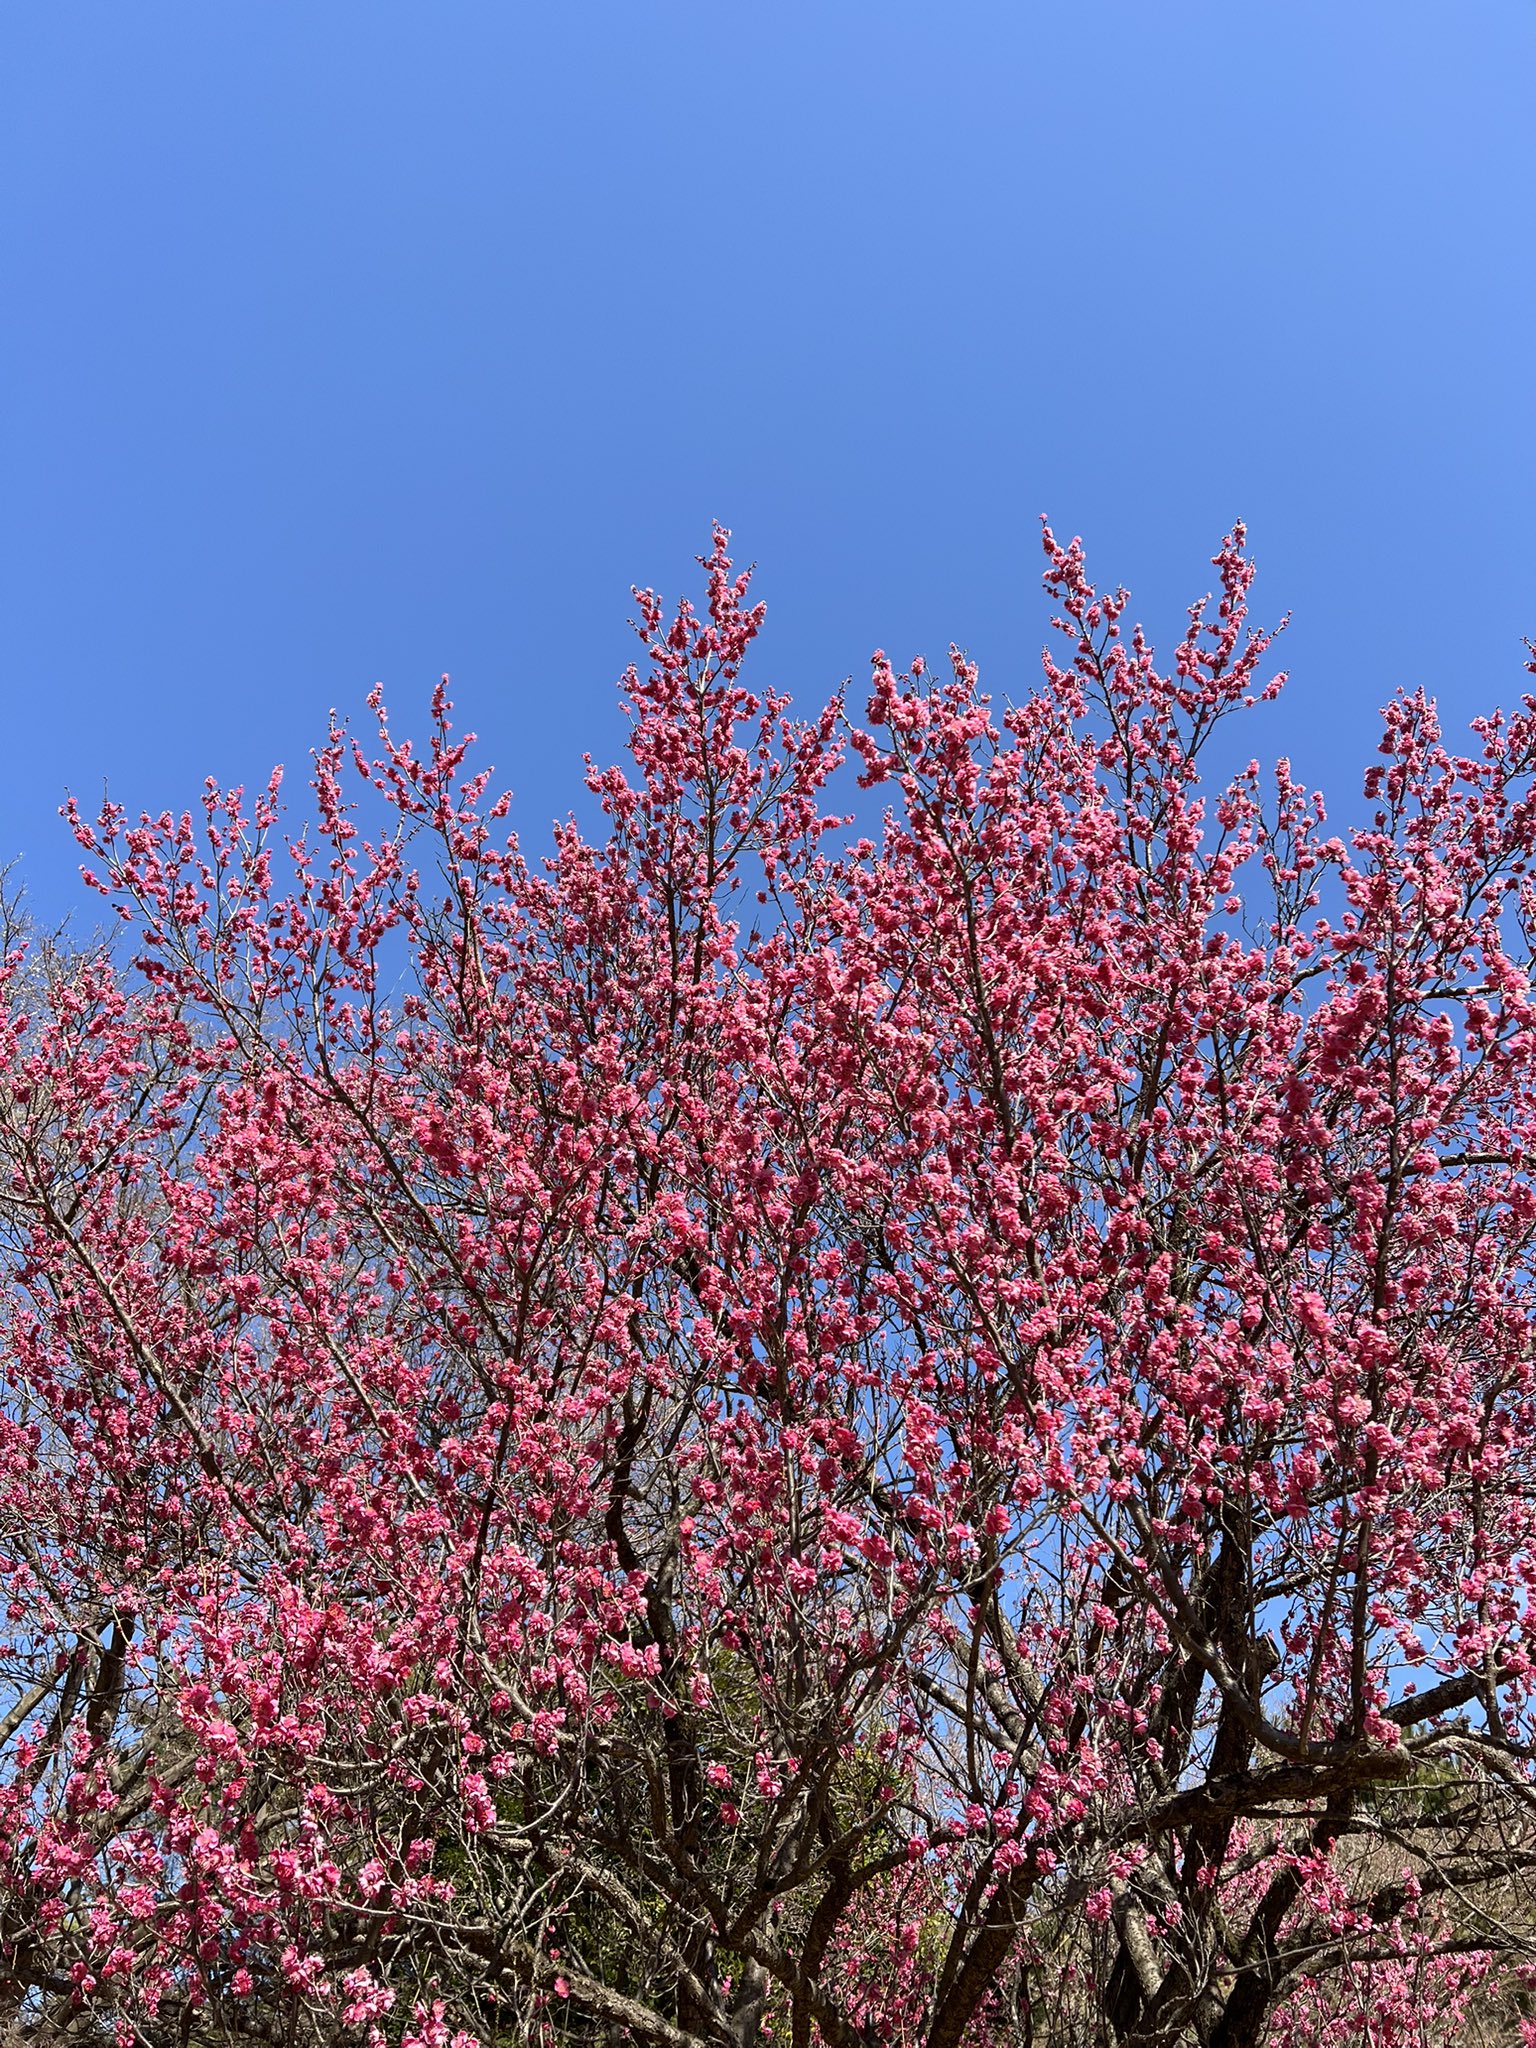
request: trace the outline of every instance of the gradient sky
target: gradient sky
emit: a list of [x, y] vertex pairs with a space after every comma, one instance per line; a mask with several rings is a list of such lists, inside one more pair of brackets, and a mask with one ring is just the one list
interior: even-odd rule
[[382, 678], [399, 728], [420, 726], [434, 675], [446, 668], [533, 846], [579, 796], [579, 755], [620, 746], [613, 682], [629, 656], [630, 583], [676, 591], [718, 517], [757, 562], [770, 620], [757, 675], [817, 702], [882, 645], [901, 658], [964, 642], [999, 695], [1029, 688], [1045, 626], [1035, 520], [1046, 510], [1168, 639], [1233, 517], [1249, 521], [1264, 617], [1291, 611], [1291, 689], [1242, 750], [1291, 753], [1348, 817], [1379, 703], [1399, 684], [1426, 685], [1454, 724], [1522, 690], [1522, 635], [1536, 632], [1536, 4], [1531, 0], [1161, 0], [925, 0], [588, 0], [6, 0], [0, 11], [0, 844], [48, 915], [79, 898], [60, 794], [181, 808], [202, 786], [302, 769], [331, 705], [354, 713]]

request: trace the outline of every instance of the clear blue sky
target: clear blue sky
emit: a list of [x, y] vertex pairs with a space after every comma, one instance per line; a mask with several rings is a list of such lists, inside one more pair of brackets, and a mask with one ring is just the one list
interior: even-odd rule
[[1072, 0], [719, 0], [6, 0], [0, 12], [0, 689], [0, 855], [17, 854], [40, 909], [72, 900], [75, 852], [54, 812], [63, 788], [179, 809], [202, 785], [301, 769], [331, 704], [357, 712], [376, 678], [408, 727], [445, 667], [534, 844], [577, 797], [579, 753], [618, 748], [612, 681], [629, 656], [630, 583], [675, 590], [719, 517], [758, 562], [771, 614], [761, 674], [817, 700], [881, 644], [903, 658], [963, 641], [999, 694], [1027, 688], [1044, 631], [1035, 518], [1045, 509], [1166, 635], [1234, 515], [1250, 522], [1263, 613], [1293, 610], [1288, 699], [1254, 735], [1265, 753], [1288, 750], [1349, 809], [1378, 703], [1399, 683], [1426, 684], [1456, 721], [1520, 691], [1523, 634], [1536, 632], [1536, 4], [1531, 0]]

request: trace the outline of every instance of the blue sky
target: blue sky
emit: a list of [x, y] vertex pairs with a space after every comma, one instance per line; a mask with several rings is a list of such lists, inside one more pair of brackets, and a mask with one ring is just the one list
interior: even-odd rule
[[0, 15], [0, 844], [49, 914], [77, 899], [74, 849], [54, 812], [64, 787], [155, 808], [194, 801], [204, 776], [253, 782], [277, 759], [300, 771], [332, 704], [353, 713], [382, 678], [400, 728], [420, 725], [434, 675], [446, 668], [533, 845], [579, 795], [579, 754], [614, 754], [632, 581], [675, 591], [718, 517], [757, 561], [771, 615], [758, 674], [817, 702], [881, 644], [902, 658], [964, 642], [999, 695], [1029, 687], [1045, 627], [1035, 520], [1046, 509], [1167, 638], [1232, 518], [1249, 521], [1263, 615], [1292, 611], [1290, 689], [1250, 745], [1292, 754], [1348, 814], [1380, 703], [1399, 682], [1431, 688], [1454, 723], [1520, 692], [1523, 635], [1535, 632], [1536, 5], [1531, 2], [1085, 0], [1061, 6], [898, 0], [594, 0], [586, 6], [506, 0], [8, 0]]

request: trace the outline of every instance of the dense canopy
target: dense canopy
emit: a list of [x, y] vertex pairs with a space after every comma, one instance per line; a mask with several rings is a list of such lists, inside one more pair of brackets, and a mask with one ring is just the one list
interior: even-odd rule
[[312, 823], [287, 843], [276, 781], [252, 803], [209, 787], [201, 815], [73, 820], [122, 933], [98, 948], [13, 941], [0, 1026], [0, 1573], [0, 1998], [19, 2039], [134, 2044], [656, 2044], [656, 2048], [1077, 2048], [1518, 2039], [1536, 1854], [1536, 1377], [1533, 1276], [1536, 1020], [1530, 978], [1536, 705], [1484, 722], [1456, 756], [1422, 697], [1389, 705], [1362, 828], [1337, 838], [1286, 766], [1203, 785], [1206, 743], [1275, 688], [1238, 529], [1166, 670], [1072, 547], [1045, 536], [1057, 647], [1032, 695], [999, 712], [961, 656], [941, 675], [876, 658], [862, 726], [836, 701], [802, 723], [742, 671], [761, 617], [716, 535], [701, 612], [641, 593], [630, 768], [588, 771], [605, 832], [562, 826], [549, 863], [525, 863], [438, 694], [428, 748], [333, 730], [316, 758]]

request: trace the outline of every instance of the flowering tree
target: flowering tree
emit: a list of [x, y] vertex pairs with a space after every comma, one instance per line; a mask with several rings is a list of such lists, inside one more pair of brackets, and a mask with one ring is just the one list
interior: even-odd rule
[[[1218, 725], [1272, 691], [1239, 530], [1165, 673], [1071, 548], [1045, 537], [1061, 649], [1032, 698], [998, 717], [958, 655], [942, 680], [877, 659], [863, 730], [835, 702], [803, 725], [741, 678], [760, 616], [716, 535], [703, 614], [639, 595], [646, 667], [629, 675], [633, 770], [588, 771], [607, 836], [563, 828], [544, 868], [524, 864], [438, 696], [429, 750], [333, 733], [317, 757], [315, 825], [283, 852], [276, 781], [252, 806], [209, 787], [201, 818], [71, 817], [127, 945], [38, 963], [12, 945], [0, 1053], [5, 1393], [0, 1409], [0, 1997], [21, 2037], [131, 2043], [642, 2043], [675, 2048], [1411, 2042], [1515, 2025], [1536, 1848], [1531, 1582], [1536, 1566], [1536, 1368], [1532, 1356], [1536, 1023], [1529, 980], [1536, 706], [1479, 724], [1471, 756], [1452, 757], [1423, 698], [1389, 707], [1366, 827], [1341, 841], [1285, 767], [1201, 793], [1200, 759]], [[834, 812], [843, 754], [889, 809], [873, 838]]]

